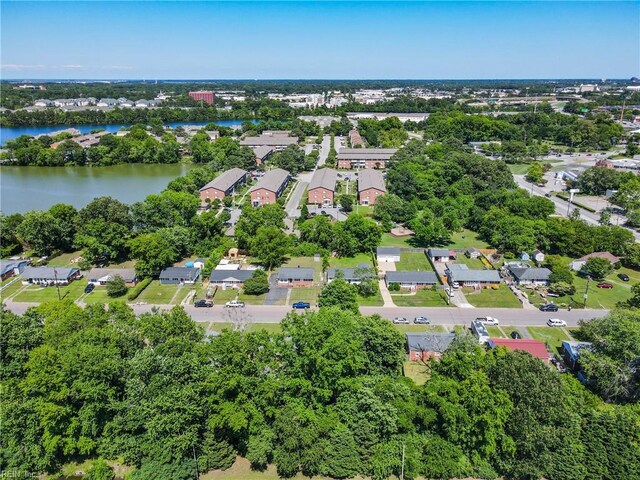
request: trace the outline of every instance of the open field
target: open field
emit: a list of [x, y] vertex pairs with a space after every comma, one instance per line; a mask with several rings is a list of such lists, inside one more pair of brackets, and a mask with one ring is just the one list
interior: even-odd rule
[[473, 259], [468, 257], [464, 254], [459, 254], [456, 259], [455, 263], [468, 265], [469, 269], [486, 269], [485, 265], [484, 265], [480, 259]]
[[315, 306], [317, 303], [317, 299], [322, 287], [318, 286], [309, 287], [301, 288], [295, 287], [291, 289], [291, 293], [289, 299], [289, 303], [290, 305], [296, 302], [301, 301], [309, 303], [311, 306]]
[[47, 266], [52, 267], [61, 267], [70, 266], [77, 267], [77, 263], [72, 263], [71, 260], [82, 256], [83, 250], [79, 250], [77, 251], [68, 253], [64, 253], [48, 261]]
[[480, 239], [477, 233], [467, 229], [464, 229], [460, 232], [456, 232], [452, 234], [452, 242], [446, 247], [457, 249], [465, 249], [470, 247], [474, 247], [480, 249], [490, 247], [487, 243]]
[[382, 236], [380, 246], [387, 247], [392, 247], [409, 248], [413, 247], [411, 244], [411, 240], [414, 236], [396, 237], [393, 236], [389, 233], [384, 233]]
[[505, 285], [501, 284], [497, 291], [491, 288], [481, 289], [480, 291], [476, 292], [469, 289], [464, 289], [465, 296], [468, 302], [474, 306], [480, 308], [489, 308], [493, 307], [500, 308], [521, 308], [522, 305], [512, 292]]
[[571, 340], [562, 328], [554, 327], [527, 327], [528, 331], [534, 339], [542, 341], [546, 343], [553, 353], [559, 353], [560, 348], [563, 340]]
[[[170, 304], [180, 287], [176, 285], [162, 285], [159, 280], [153, 280], [147, 287], [138, 297], [135, 301], [146, 302], [152, 304]], [[186, 286], [181, 289], [189, 289]]]
[[[13, 301], [20, 302], [44, 302], [58, 300], [58, 289], [53, 286], [42, 287], [35, 285], [29, 285], [17, 294], [13, 299]], [[74, 302], [84, 294], [84, 289], [87, 283], [75, 281], [69, 285], [60, 287], [59, 290], [61, 299], [70, 299]]]
[[357, 267], [360, 263], [365, 263], [369, 265], [369, 267], [373, 268], [372, 259], [370, 254], [363, 253], [359, 253], [352, 257], [336, 257], [330, 259], [330, 266], [333, 267], [348, 268], [352, 268]]
[[411, 253], [401, 252], [400, 262], [396, 262], [396, 270], [401, 271], [409, 271], [414, 270], [427, 271], [431, 271], [433, 270], [425, 254], [426, 253]]
[[447, 306], [445, 299], [445, 294], [443, 290], [434, 291], [430, 289], [422, 289], [417, 291], [415, 295], [400, 294], [392, 293], [393, 302], [396, 306], [403, 307], [442, 307]]

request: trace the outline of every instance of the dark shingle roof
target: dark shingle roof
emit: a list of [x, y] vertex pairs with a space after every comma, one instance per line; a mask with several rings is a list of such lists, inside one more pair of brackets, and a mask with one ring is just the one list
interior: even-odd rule
[[377, 247], [376, 251], [377, 255], [377, 256], [384, 255], [390, 255], [399, 256], [400, 254], [400, 248], [396, 247]]
[[455, 338], [455, 334], [451, 333], [438, 333], [416, 334], [406, 333], [407, 348], [411, 351], [433, 352], [440, 353], [446, 351]]
[[358, 181], [358, 191], [361, 192], [365, 190], [372, 189], [376, 189], [381, 191], [386, 192], [386, 186], [385, 188], [384, 178], [381, 172], [377, 170], [371, 169], [365, 169], [359, 172]]
[[436, 274], [432, 271], [388, 271], [386, 274], [386, 279], [388, 283], [415, 284], [437, 284], [437, 279]]
[[252, 277], [254, 272], [253, 270], [213, 270], [210, 275], [210, 281], [213, 282], [234, 281], [243, 282]]
[[234, 168], [227, 170], [201, 188], [200, 192], [209, 188], [213, 188], [225, 192], [237, 183], [244, 177], [246, 176], [248, 172], [244, 170], [237, 168]]
[[265, 189], [272, 192], [277, 192], [280, 188], [286, 181], [289, 177], [289, 173], [285, 170], [278, 168], [267, 171], [264, 176], [262, 176], [255, 186], [252, 187], [250, 191], [252, 192], [261, 189]]
[[361, 274], [356, 275], [356, 271], [364, 269], [372, 269], [371, 265], [365, 263], [361, 263], [355, 268], [337, 268], [333, 267], [328, 269], [327, 272], [328, 279], [332, 279], [336, 278], [336, 272], [342, 272], [342, 278], [348, 281], [359, 280], [364, 276]]
[[324, 188], [333, 191], [335, 191], [337, 180], [337, 173], [335, 170], [328, 168], [321, 168], [316, 170], [309, 184], [308, 189], [309, 191], [316, 188]]
[[168, 267], [161, 271], [160, 278], [166, 278], [171, 279], [175, 278], [192, 279], [197, 279], [200, 274], [200, 269], [193, 267]]
[[282, 267], [278, 269], [277, 278], [280, 280], [298, 279], [299, 280], [308, 280], [312, 281], [314, 277], [314, 268], [286, 267]]
[[22, 277], [26, 279], [35, 279], [56, 280], [54, 279], [62, 280], [67, 279], [79, 271], [79, 269], [74, 267], [68, 268], [70, 267], [26, 267], [22, 273]]
[[515, 278], [519, 281], [525, 280], [534, 281], [548, 281], [551, 271], [547, 268], [527, 268], [509, 267], [509, 269]]

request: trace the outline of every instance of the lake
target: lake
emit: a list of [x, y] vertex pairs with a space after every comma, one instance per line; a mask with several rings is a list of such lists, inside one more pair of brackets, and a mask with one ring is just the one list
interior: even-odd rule
[[56, 203], [65, 203], [81, 208], [97, 196], [111, 196], [125, 203], [130, 204], [143, 199], [151, 193], [159, 193], [173, 179], [186, 173], [192, 165], [181, 164], [128, 164], [100, 167], [75, 166], [63, 167], [6, 166], [0, 167], [0, 212], [7, 214], [32, 210], [46, 210]]
[[[109, 132], [116, 132], [125, 127], [129, 127], [131, 124], [111, 124], [107, 125], [69, 125], [47, 126], [17, 127], [0, 127], [0, 145], [4, 145], [7, 141], [12, 140], [22, 135], [26, 135], [33, 136], [41, 134], [45, 134], [69, 128], [75, 128], [84, 134], [96, 129], [103, 129]], [[241, 120], [219, 120], [211, 122], [171, 122], [164, 125], [174, 128], [186, 125], [194, 125], [203, 126], [212, 123], [216, 123], [217, 125], [227, 127], [239, 126], [244, 122]]]

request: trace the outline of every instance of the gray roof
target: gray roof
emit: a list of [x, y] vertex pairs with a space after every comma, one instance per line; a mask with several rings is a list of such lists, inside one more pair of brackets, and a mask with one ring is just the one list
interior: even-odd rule
[[286, 182], [290, 175], [287, 171], [279, 168], [275, 168], [265, 173], [256, 184], [251, 188], [251, 192], [255, 191], [259, 189], [265, 189], [273, 192], [277, 192], [282, 186]]
[[500, 276], [498, 271], [494, 270], [475, 270], [469, 269], [456, 268], [452, 269], [449, 269], [449, 275], [452, 282], [475, 282], [496, 283], [500, 283]]
[[167, 267], [160, 272], [160, 278], [167, 278], [171, 279], [175, 278], [192, 279], [197, 279], [200, 274], [200, 269], [193, 267]]
[[254, 153], [257, 158], [263, 159], [273, 151], [273, 147], [265, 145], [261, 145], [263, 146], [258, 146], [253, 149]]
[[407, 348], [411, 351], [433, 352], [440, 353], [446, 351], [455, 338], [455, 334], [451, 333], [428, 333], [424, 334], [406, 333]]
[[335, 191], [337, 180], [337, 173], [335, 170], [328, 168], [318, 168], [315, 172], [310, 182], [308, 187], [308, 191], [317, 188], [324, 188], [328, 190]]
[[388, 271], [386, 274], [387, 283], [412, 284], [437, 284], [437, 278], [435, 272], [431, 271]]
[[376, 252], [377, 256], [384, 255], [388, 255], [399, 256], [400, 254], [400, 248], [396, 247], [377, 247]]
[[278, 280], [290, 280], [288, 279], [310, 280], [312, 281], [314, 277], [314, 268], [288, 267], [282, 267], [278, 269], [277, 276]]
[[61, 280], [68, 279], [79, 271], [79, 269], [75, 267], [26, 267], [22, 273], [22, 277], [26, 279], [37, 279], [54, 280], [56, 279]]
[[343, 148], [338, 151], [337, 158], [339, 160], [389, 160], [397, 151], [397, 149], [367, 148]]
[[356, 275], [356, 272], [360, 269], [367, 269], [372, 270], [372, 266], [366, 263], [361, 263], [355, 268], [337, 268], [333, 267], [328, 269], [327, 272], [328, 279], [332, 279], [336, 278], [336, 272], [342, 272], [342, 278], [347, 281], [359, 280], [364, 276], [361, 274]]
[[0, 263], [0, 273], [3, 274], [10, 270], [12, 270], [16, 268], [20, 268], [21, 265], [27, 265], [29, 261], [25, 260], [1, 260]]
[[429, 248], [427, 254], [431, 257], [443, 257], [454, 256], [449, 249], [437, 248]]
[[373, 188], [381, 191], [386, 192], [386, 186], [385, 188], [384, 178], [381, 172], [377, 170], [371, 169], [365, 169], [360, 171], [358, 177], [358, 190], [359, 192]]
[[95, 268], [90, 270], [86, 277], [88, 281], [97, 281], [102, 278], [107, 277], [111, 278], [115, 276], [120, 276], [126, 282], [133, 282], [137, 277], [135, 270], [136, 269], [130, 268], [107, 269], [103, 268]]
[[212, 188], [225, 192], [227, 191], [235, 185], [249, 173], [243, 169], [237, 168], [233, 168], [228, 170], [227, 170], [215, 178], [200, 189], [202, 191], [207, 189]]
[[234, 281], [243, 282], [252, 277], [255, 270], [212, 270], [210, 277], [210, 281], [218, 283], [219, 282], [227, 282]]
[[282, 135], [262, 135], [257, 137], [247, 137], [239, 142], [241, 146], [286, 146], [290, 145], [297, 144], [299, 138], [295, 137], [290, 137]]
[[513, 267], [509, 266], [509, 269], [515, 278], [519, 281], [525, 280], [534, 281], [548, 281], [551, 271], [547, 268], [523, 268]]

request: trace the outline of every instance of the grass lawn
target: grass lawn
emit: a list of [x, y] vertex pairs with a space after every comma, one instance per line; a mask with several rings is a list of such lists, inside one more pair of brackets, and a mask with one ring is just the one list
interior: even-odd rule
[[509, 164], [507, 165], [512, 174], [517, 175], [523, 175], [527, 174], [528, 170], [529, 170], [530, 166], [529, 164]]
[[412, 248], [411, 241], [414, 236], [395, 237], [388, 233], [383, 233], [381, 240], [380, 246], [389, 247]]
[[295, 287], [291, 289], [291, 293], [289, 299], [289, 305], [299, 301], [307, 302], [314, 306], [317, 304], [317, 299], [322, 287], [318, 286], [309, 287], [301, 288]]
[[96, 287], [91, 293], [84, 296], [83, 301], [86, 305], [93, 304], [99, 304], [97, 303], [105, 304], [118, 301], [127, 302], [127, 294], [120, 297], [114, 298], [108, 296], [106, 287]]
[[219, 305], [227, 302], [228, 301], [233, 300], [237, 298], [240, 292], [241, 291], [236, 289], [230, 288], [223, 290], [222, 288], [218, 288], [215, 294], [213, 299], [214, 303]]
[[373, 268], [372, 260], [370, 254], [360, 253], [353, 257], [336, 257], [330, 259], [330, 267], [353, 268], [357, 267], [360, 263], [366, 263], [369, 267]]
[[[360, 205], [354, 205], [353, 209], [351, 213], [354, 214], [359, 214], [365, 216], [372, 216], [374, 211], [374, 206]], [[350, 189], [353, 194], [353, 185]]]
[[393, 301], [397, 307], [442, 307], [447, 306], [445, 299], [445, 294], [443, 290], [434, 291], [430, 289], [422, 289], [417, 291], [415, 295], [408, 295], [392, 294]]
[[501, 338], [505, 338], [505, 337], [499, 327], [495, 326], [487, 326], [488, 334], [489, 332], [490, 337]]
[[469, 269], [479, 269], [481, 270], [486, 268], [480, 259], [475, 259], [467, 257], [465, 254], [459, 254], [456, 259], [456, 263], [468, 265]]
[[[159, 280], [153, 280], [138, 297], [135, 301], [146, 302], [152, 304], [169, 304], [179, 288], [177, 285], [161, 285]], [[188, 291], [188, 287], [181, 287], [185, 289]]]
[[[58, 300], [57, 288], [52, 286], [44, 287], [33, 285], [29, 285], [12, 299], [17, 302], [41, 302], [54, 301]], [[84, 294], [84, 290], [86, 283], [75, 281], [69, 285], [60, 287], [60, 297], [64, 299], [68, 298], [75, 301]]]
[[369, 297], [365, 297], [358, 295], [357, 299], [358, 305], [363, 306], [383, 306], [384, 302], [380, 293], [378, 289], [375, 294]]
[[[0, 301], [8, 298], [15, 294], [19, 290], [23, 288], [22, 281], [19, 279], [13, 283], [5, 288], [0, 292]], [[3, 283], [3, 285], [7, 285], [11, 280], [14, 280], [14, 276]]]
[[73, 266], [77, 267], [77, 264], [71, 263], [71, 260], [82, 256], [83, 250], [79, 250], [74, 252], [68, 253], [64, 253], [48, 261], [47, 266], [52, 267], [56, 267]]
[[474, 247], [479, 249], [488, 248], [489, 246], [486, 242], [480, 239], [477, 233], [467, 229], [452, 234], [452, 242], [446, 247], [457, 249], [465, 249], [470, 247]]
[[554, 327], [527, 327], [528, 331], [534, 339], [545, 342], [554, 353], [559, 353], [562, 341], [570, 339], [562, 328]]
[[522, 308], [522, 305], [512, 292], [504, 285], [500, 285], [500, 287], [496, 290], [490, 288], [482, 289], [478, 292], [468, 289], [464, 289], [464, 293], [466, 298], [469, 303], [476, 307], [518, 308]]
[[318, 282], [321, 281], [322, 273], [322, 261], [315, 261], [313, 257], [291, 257], [281, 266], [286, 267], [314, 268], [314, 281]]
[[411, 379], [418, 385], [424, 385], [429, 377], [428, 371], [427, 367], [423, 364], [419, 362], [405, 361], [403, 365], [403, 370], [404, 376]]
[[[280, 323], [249, 323], [247, 327], [247, 332], [253, 332], [263, 330], [273, 333], [281, 333], [282, 328]], [[202, 322], [202, 324], [206, 329], [211, 330], [218, 332], [222, 332], [223, 329], [233, 330], [233, 324], [228, 322], [210, 322], [206, 324]]]
[[[445, 327], [441, 325], [422, 325], [408, 324], [410, 325], [402, 324], [393, 324], [397, 329], [403, 333], [448, 333]], [[413, 318], [409, 318], [410, 321], [413, 321]]]
[[414, 270], [427, 271], [431, 271], [433, 270], [425, 254], [426, 253], [409, 253], [401, 252], [400, 261], [396, 263], [396, 270], [401, 271], [410, 271]]
[[107, 268], [135, 268], [136, 260], [127, 260], [119, 263], [110, 264]]

